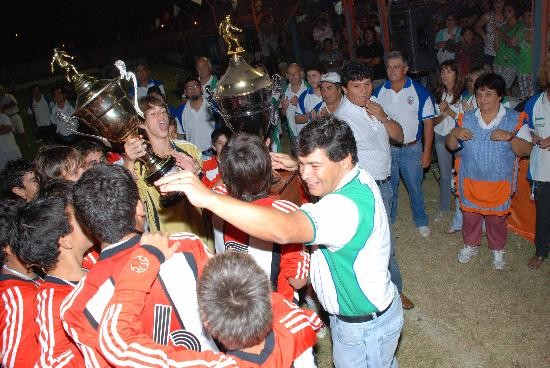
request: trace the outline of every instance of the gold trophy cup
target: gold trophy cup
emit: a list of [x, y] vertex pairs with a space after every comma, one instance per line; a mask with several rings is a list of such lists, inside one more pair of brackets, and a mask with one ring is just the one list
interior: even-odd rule
[[[59, 117], [66, 123], [69, 130], [75, 134], [98, 139], [114, 150], [120, 151], [126, 141], [139, 135], [139, 127], [144, 116], [137, 103], [137, 82], [134, 74], [126, 71], [125, 63], [119, 60], [114, 64], [120, 71], [121, 76], [112, 80], [98, 79], [78, 72], [76, 68], [69, 62], [74, 58], [63, 51], [58, 49], [54, 49], [51, 65], [52, 74], [56, 65], [65, 71], [67, 79], [75, 89], [78, 95], [74, 114], [70, 118], [60, 113]], [[138, 159], [145, 165], [145, 181], [150, 185], [163, 176], [179, 171], [175, 164], [176, 160], [172, 157], [162, 158], [155, 154], [149, 142], [145, 141], [145, 155]], [[134, 87], [134, 101], [131, 101], [120, 83], [121, 79], [132, 80]], [[87, 134], [79, 132], [75, 129], [74, 118], [82, 121], [94, 134]], [[163, 202], [166, 206], [174, 203], [184, 195], [179, 193], [176, 198], [172, 194]]]

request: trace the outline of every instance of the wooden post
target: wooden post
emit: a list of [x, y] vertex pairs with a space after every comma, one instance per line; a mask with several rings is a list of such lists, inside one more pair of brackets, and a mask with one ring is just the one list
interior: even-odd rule
[[386, 0], [377, 0], [379, 19], [381, 29], [382, 37], [381, 42], [384, 48], [385, 53], [389, 53], [391, 51], [390, 36], [389, 22], [389, 18], [386, 5]]
[[532, 69], [534, 85], [536, 90], [536, 78], [540, 68], [548, 54], [548, 32], [549, 30], [548, 25], [550, 13], [550, 0], [532, 0], [533, 31], [533, 41], [532, 45], [533, 57], [533, 67]]

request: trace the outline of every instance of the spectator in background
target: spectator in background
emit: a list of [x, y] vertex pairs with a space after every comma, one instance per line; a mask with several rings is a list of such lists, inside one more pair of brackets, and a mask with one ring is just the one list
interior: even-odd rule
[[504, 7], [504, 0], [495, 0], [493, 4], [493, 10], [486, 13], [481, 16], [475, 25], [475, 31], [480, 35], [484, 42], [484, 63], [490, 66], [492, 66], [494, 62], [496, 54], [496, 36], [500, 28], [504, 25], [505, 21], [503, 9]]
[[467, 75], [471, 68], [483, 65], [484, 56], [483, 47], [480, 41], [472, 28], [466, 28], [462, 30], [461, 42], [454, 47], [454, 51], [458, 65], [460, 75]]
[[224, 148], [226, 144], [232, 136], [232, 132], [227, 126], [220, 126], [213, 131], [211, 135], [212, 148], [215, 152], [215, 154], [208, 157], [203, 157], [203, 169], [204, 175], [201, 180], [207, 187], [212, 188], [218, 184], [221, 178], [221, 174], [219, 168], [219, 160], [222, 149]]
[[[77, 136], [72, 131], [68, 129], [66, 122], [62, 118], [58, 117], [58, 113], [62, 113], [65, 117], [71, 117], [75, 110], [71, 104], [67, 100], [66, 96], [61, 87], [57, 86], [51, 89], [52, 101], [50, 111], [50, 119], [56, 126], [56, 141], [62, 144], [70, 144], [77, 140]], [[77, 119], [73, 119], [73, 129], [78, 131], [79, 123]]]
[[341, 78], [339, 74], [335, 72], [330, 72], [322, 75], [319, 84], [322, 97], [323, 100], [321, 105], [315, 108], [311, 113], [311, 120], [315, 120], [329, 115], [335, 113], [342, 103], [343, 99], [342, 92]]
[[298, 108], [298, 97], [308, 88], [302, 77], [302, 67], [296, 63], [293, 63], [288, 66], [286, 76], [289, 82], [285, 90], [283, 99], [281, 102], [281, 112], [286, 118], [291, 142], [293, 142], [298, 135], [298, 131], [295, 119], [296, 112]]
[[199, 57], [195, 63], [195, 67], [200, 83], [203, 97], [208, 98], [206, 91], [206, 86], [209, 86], [211, 91], [213, 92], [217, 85], [218, 79], [216, 75], [212, 74], [212, 65], [209, 59], [205, 57]]
[[324, 12], [319, 17], [313, 29], [313, 38], [317, 45], [317, 49], [321, 49], [325, 39], [334, 37], [334, 33], [327, 16]]
[[463, 90], [463, 85], [462, 78], [458, 70], [457, 62], [454, 60], [448, 60], [440, 65], [440, 75], [439, 84], [435, 92], [435, 108], [436, 116], [433, 120], [435, 137], [434, 138], [438, 164], [440, 173], [439, 194], [439, 211], [434, 220], [436, 222], [443, 222], [450, 213], [451, 200], [452, 155], [447, 149], [445, 144], [448, 133], [455, 127], [455, 121], [462, 109], [461, 99]]
[[[136, 67], [135, 72], [137, 80], [137, 95], [138, 99], [146, 96], [149, 88], [155, 86], [159, 87], [162, 94], [165, 95], [165, 90], [162, 81], [153, 79], [151, 76], [151, 72], [149, 66], [143, 62], [139, 62]], [[129, 94], [131, 96], [135, 95], [133, 89], [130, 89]]]
[[511, 88], [518, 74], [519, 52], [519, 43], [523, 41], [525, 36], [525, 26], [520, 20], [518, 16], [518, 11], [512, 3], [507, 3], [504, 7], [505, 23], [497, 34], [496, 53], [494, 64], [494, 72], [502, 76], [506, 83], [506, 89], [507, 95], [511, 95]]
[[309, 87], [298, 97], [298, 105], [295, 118], [298, 134], [305, 124], [312, 120], [311, 117], [311, 112], [320, 107], [322, 103], [322, 99], [320, 87], [320, 83], [322, 70], [319, 66], [312, 66], [306, 69], [306, 77]]
[[460, 42], [461, 28], [458, 24], [456, 18], [453, 14], [449, 14], [446, 19], [446, 27], [440, 30], [437, 34], [435, 38], [435, 42], [437, 51], [437, 55], [438, 63], [440, 64], [448, 60], [451, 60], [455, 58], [455, 54], [453, 51], [458, 43]]
[[343, 63], [343, 57], [339, 50], [335, 49], [333, 45], [333, 38], [326, 38], [323, 42], [323, 46], [322, 50], [319, 54], [319, 61], [324, 69], [328, 72], [334, 71], [338, 71], [342, 67]]
[[383, 59], [384, 55], [384, 50], [382, 44], [377, 41], [377, 34], [375, 28], [371, 25], [366, 25], [364, 32], [364, 44], [358, 47], [356, 51], [356, 61], [364, 63], [371, 67], [373, 71], [373, 79], [374, 87], [377, 87], [385, 77], [384, 63]]
[[6, 93], [6, 88], [2, 85], [0, 85], [0, 104], [2, 107], [2, 112], [8, 116], [15, 133], [21, 136], [26, 143], [26, 139], [24, 136], [25, 131], [24, 129], [23, 122], [19, 114], [19, 110], [16, 99], [12, 94]]
[[14, 128], [10, 119], [7, 114], [4, 113], [4, 109], [2, 105], [0, 105], [0, 171], [4, 168], [9, 161], [18, 159], [22, 157], [20, 149], [15, 140], [14, 133]]
[[505, 81], [500, 75], [489, 73], [478, 78], [475, 83], [475, 91], [479, 109], [458, 117], [457, 126], [447, 136], [446, 145], [451, 152], [455, 152], [459, 160], [458, 171], [458, 193], [461, 201], [460, 205], [463, 215], [463, 226], [462, 230], [464, 246], [458, 255], [458, 262], [467, 263], [478, 253], [482, 235], [482, 223], [485, 222], [489, 248], [492, 253], [493, 269], [500, 270], [505, 267], [504, 250], [507, 239], [507, 224], [506, 219], [511, 209], [511, 198], [514, 191], [517, 174], [517, 158], [528, 156], [531, 151], [531, 139], [525, 115], [503, 106], [501, 101], [505, 91]]
[[56, 126], [52, 123], [50, 115], [50, 105], [51, 101], [42, 93], [41, 87], [37, 84], [31, 87], [31, 97], [29, 101], [29, 106], [27, 112], [28, 115], [32, 117], [37, 133], [37, 137], [43, 141], [47, 141], [52, 139], [55, 133]]
[[525, 11], [522, 17], [522, 21], [525, 26], [524, 34], [518, 41], [516, 48], [519, 48], [519, 52], [517, 68], [518, 76], [518, 83], [520, 95], [519, 96], [520, 100], [525, 100], [534, 94], [532, 70], [533, 60], [532, 47], [533, 37], [532, 16], [532, 12], [530, 11]]
[[545, 62], [541, 68], [539, 76], [540, 85], [543, 92], [532, 97], [527, 103], [525, 107], [525, 111], [528, 115], [529, 119], [529, 125], [531, 132], [534, 146], [530, 159], [530, 175], [533, 182], [533, 189], [536, 206], [535, 248], [535, 254], [528, 262], [528, 267], [532, 269], [538, 269], [548, 256], [550, 248], [550, 136], [550, 58], [547, 57]]

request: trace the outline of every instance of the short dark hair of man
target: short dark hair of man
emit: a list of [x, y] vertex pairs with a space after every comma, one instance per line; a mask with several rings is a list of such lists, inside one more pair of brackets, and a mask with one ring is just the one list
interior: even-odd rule
[[223, 135], [226, 136], [227, 140], [228, 140], [232, 137], [233, 133], [227, 126], [223, 125], [222, 125], [217, 128], [211, 133], [211, 143], [214, 144], [219, 137]]
[[9, 161], [0, 175], [2, 189], [6, 196], [13, 198], [21, 198], [11, 191], [14, 188], [24, 188], [23, 177], [28, 173], [35, 171], [34, 163], [26, 159], [16, 159], [18, 160]]
[[14, 199], [5, 199], [0, 202], [0, 265], [4, 265], [7, 258], [6, 247], [11, 246], [11, 235], [13, 231], [13, 227], [16, 217], [18, 209], [26, 202]]
[[483, 89], [495, 90], [500, 98], [504, 95], [506, 88], [506, 83], [502, 76], [499, 75], [499, 74], [493, 73], [482, 74], [475, 82], [474, 87], [475, 94], [478, 90]]
[[139, 99], [138, 103], [139, 107], [143, 113], [156, 106], [162, 107], [165, 108], [167, 113], [169, 112], [168, 107], [165, 100], [162, 98], [155, 95], [150, 94], [143, 97]]
[[240, 252], [226, 252], [212, 257], [205, 266], [197, 287], [198, 293], [197, 297], [200, 315], [203, 323], [212, 336], [229, 350], [237, 350], [257, 345], [263, 341], [272, 328], [271, 292], [267, 276], [250, 255]]
[[202, 85], [201, 84], [200, 80], [198, 76], [190, 76], [185, 79], [184, 84], [183, 83], [184, 88], [188, 85], [186, 84], [193, 81], [195, 82], [200, 85]]
[[87, 139], [83, 139], [76, 142], [73, 146], [76, 149], [80, 152], [83, 158], [85, 158], [88, 154], [98, 152], [104, 155], [106, 154], [106, 150], [104, 146], [100, 143], [96, 141]]
[[73, 191], [74, 183], [66, 180], [59, 179], [57, 180], [52, 180], [47, 183], [41, 187], [36, 195], [35, 199], [39, 199], [50, 198], [54, 197], [61, 198], [72, 204], [73, 200]]
[[373, 71], [371, 67], [365, 64], [357, 62], [350, 62], [343, 67], [340, 74], [341, 78], [341, 82], [344, 87], [347, 87], [349, 81], [360, 81], [366, 79], [373, 80]]
[[231, 138], [223, 149], [220, 156], [219, 165], [222, 179], [227, 188], [228, 192], [232, 197], [248, 201], [250, 201], [262, 195], [267, 195], [271, 179], [271, 161], [269, 152], [261, 139], [257, 136], [245, 133], [239, 133]]
[[138, 188], [130, 172], [123, 167], [116, 165], [99, 164], [84, 173], [74, 186], [74, 206], [76, 218], [92, 236], [101, 242], [110, 244], [118, 242], [125, 236], [135, 231], [135, 222], [136, 208], [139, 198]]
[[67, 210], [69, 202], [61, 197], [49, 197], [34, 200], [19, 209], [14, 226], [13, 235], [11, 241], [12, 248], [19, 259], [25, 264], [30, 267], [35, 267], [46, 273], [57, 264], [59, 255], [59, 239], [67, 235], [72, 231]]
[[40, 187], [50, 180], [63, 178], [63, 176], [82, 165], [82, 156], [79, 151], [72, 147], [59, 145], [44, 146], [40, 149], [35, 159], [35, 170]]
[[158, 96], [162, 96], [164, 99], [165, 97], [160, 88], [161, 87], [155, 86], [150, 86], [147, 91], [147, 95], [154, 94]]
[[356, 164], [358, 160], [356, 142], [352, 131], [348, 124], [332, 116], [326, 116], [318, 119], [304, 127], [298, 136], [297, 149], [298, 156], [303, 157], [307, 156], [317, 149], [325, 150], [326, 154], [330, 161], [335, 162], [340, 162], [351, 154], [352, 163]]

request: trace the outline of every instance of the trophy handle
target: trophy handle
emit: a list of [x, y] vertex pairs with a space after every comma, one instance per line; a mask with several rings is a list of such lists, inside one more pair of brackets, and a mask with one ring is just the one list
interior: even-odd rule
[[283, 92], [281, 84], [281, 76], [275, 73], [272, 77], [272, 96], [279, 96], [271, 105], [269, 111], [269, 123], [274, 126], [277, 125], [278, 119], [278, 107], [280, 104], [283, 96]]
[[228, 116], [221, 111], [215, 101], [213, 97], [213, 93], [209, 85], [208, 84], [205, 88], [207, 95], [207, 101], [209, 105], [209, 107], [213, 110], [219, 115], [221, 116], [224, 121], [225, 125], [229, 127], [232, 132], [235, 133], [235, 129], [234, 128], [229, 121]]
[[137, 94], [137, 80], [135, 74], [126, 70], [126, 64], [121, 60], [117, 60], [114, 65], [118, 68], [120, 74], [120, 78], [128, 81], [131, 80], [133, 84], [134, 92], [134, 107], [139, 116], [143, 119], [145, 118], [143, 111], [139, 108]]
[[99, 140], [108, 147], [112, 149], [112, 146], [108, 140], [103, 137], [96, 135], [88, 134], [80, 132], [77, 130], [75, 122], [77, 119], [71, 116], [71, 117], [67, 116], [60, 111], [59, 110], [56, 114], [57, 118], [64, 122], [67, 128], [71, 133], [81, 136], [97, 139]]

